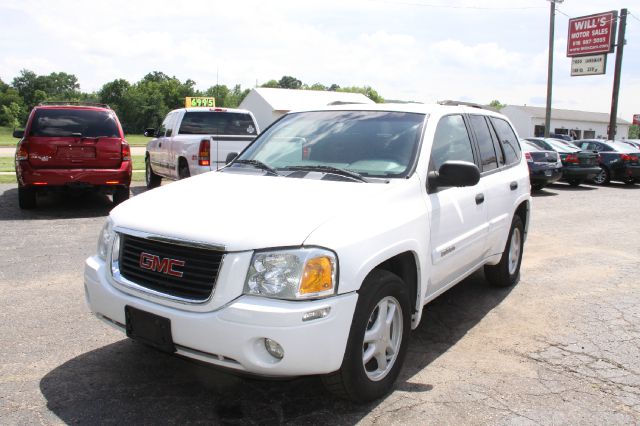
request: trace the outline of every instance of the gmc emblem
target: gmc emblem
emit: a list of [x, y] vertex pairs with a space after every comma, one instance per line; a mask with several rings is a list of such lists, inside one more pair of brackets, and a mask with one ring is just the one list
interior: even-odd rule
[[141, 252], [139, 261], [139, 265], [141, 268], [160, 273], [177, 277], [183, 277], [183, 272], [173, 268], [184, 266], [185, 262], [181, 260], [166, 258], [161, 259], [159, 256], [144, 252]]

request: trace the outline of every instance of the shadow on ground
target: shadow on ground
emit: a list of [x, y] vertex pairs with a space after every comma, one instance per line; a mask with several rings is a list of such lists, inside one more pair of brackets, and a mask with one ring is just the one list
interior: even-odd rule
[[[48, 408], [65, 423], [146, 423], [150, 424], [165, 423], [280, 424], [284, 423], [307, 424], [327, 423], [336, 424], [353, 424], [371, 412], [380, 402], [358, 405], [330, 396], [324, 389], [318, 377], [306, 377], [284, 381], [267, 381], [237, 377], [207, 366], [161, 353], [126, 339], [81, 355], [57, 367], [40, 380], [40, 389], [47, 401]], [[477, 272], [427, 306], [420, 326], [413, 332], [406, 363], [396, 386], [396, 392], [428, 392], [434, 387], [427, 383], [412, 383], [411, 378], [450, 348], [508, 295], [511, 289], [494, 289], [487, 285], [481, 272]]]
[[[11, 220], [40, 220], [86, 218], [106, 216], [113, 207], [111, 196], [102, 193], [90, 191], [69, 191], [65, 190], [37, 195], [37, 208], [30, 210], [21, 210], [18, 205], [18, 192], [17, 185], [7, 185], [7, 189], [0, 193], [0, 221]], [[133, 186], [131, 190], [131, 196], [138, 195], [147, 189], [143, 186]]]

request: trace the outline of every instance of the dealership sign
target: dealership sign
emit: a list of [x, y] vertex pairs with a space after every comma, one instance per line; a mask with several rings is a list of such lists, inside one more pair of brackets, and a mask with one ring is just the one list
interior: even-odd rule
[[567, 51], [567, 57], [591, 55], [601, 53], [608, 53], [613, 52], [616, 28], [617, 10], [608, 12], [575, 18], [569, 20]]
[[640, 125], [640, 114], [636, 114], [634, 115], [633, 116], [633, 125]]
[[606, 73], [606, 62], [607, 54], [602, 54], [600, 55], [584, 56], [572, 58], [571, 71], [571, 76], [576, 76], [597, 75]]

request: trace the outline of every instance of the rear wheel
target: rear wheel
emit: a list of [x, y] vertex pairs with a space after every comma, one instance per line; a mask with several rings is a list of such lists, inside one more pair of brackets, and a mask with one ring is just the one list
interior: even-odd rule
[[533, 191], [539, 191], [543, 189], [545, 185], [537, 183], [531, 185]]
[[405, 358], [411, 324], [410, 319], [411, 304], [405, 284], [397, 275], [383, 270], [374, 270], [365, 281], [361, 290], [353, 319], [342, 365], [338, 371], [322, 377], [323, 382], [329, 391], [341, 397], [360, 402], [370, 401], [382, 397], [391, 390], [399, 373]]
[[607, 168], [600, 166], [600, 171], [598, 175], [595, 176], [593, 180], [595, 184], [602, 185], [608, 185], [610, 182], [610, 174]]
[[513, 219], [506, 246], [499, 263], [496, 265], [485, 265], [484, 270], [487, 280], [493, 285], [499, 287], [507, 287], [518, 283], [523, 252], [524, 234], [524, 226], [521, 217], [517, 215]]
[[118, 187], [113, 194], [113, 205], [117, 205], [128, 199], [129, 199], [130, 194], [129, 187]]
[[145, 159], [145, 175], [146, 185], [148, 189], [152, 189], [160, 186], [162, 178], [158, 175], [153, 172], [148, 154]]
[[31, 187], [27, 187], [20, 185], [18, 188], [18, 195], [19, 207], [22, 209], [34, 209], [36, 206], [36, 193], [35, 188]]
[[190, 177], [190, 173], [188, 164], [186, 160], [182, 158], [181, 158], [179, 162], [178, 175], [180, 180], [181, 179], [185, 179], [189, 177]]

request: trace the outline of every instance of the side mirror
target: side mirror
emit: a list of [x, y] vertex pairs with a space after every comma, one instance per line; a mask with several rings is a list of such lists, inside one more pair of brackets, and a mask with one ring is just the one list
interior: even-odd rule
[[238, 153], [234, 152], [232, 152], [228, 154], [225, 161], [225, 164], [228, 164], [232, 162], [238, 155]]
[[20, 139], [24, 137], [24, 130], [16, 130], [14, 129], [13, 133], [13, 137], [15, 138], [19, 138]]
[[430, 172], [428, 175], [428, 179], [429, 189], [432, 191], [440, 187], [459, 187], [474, 186], [479, 182], [480, 176], [480, 171], [476, 165], [465, 161], [446, 161], [437, 172]]
[[146, 128], [144, 132], [144, 136], [150, 137], [154, 137], [155, 135], [155, 131], [157, 131], [153, 128]]

